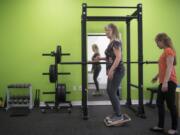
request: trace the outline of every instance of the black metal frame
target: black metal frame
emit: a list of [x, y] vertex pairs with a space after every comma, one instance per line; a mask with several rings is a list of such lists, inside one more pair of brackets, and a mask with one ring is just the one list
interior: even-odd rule
[[[142, 4], [139, 4], [135, 7], [131, 7], [107, 6], [89, 6], [88, 7], [86, 3], [83, 3], [82, 6], [81, 28], [82, 48], [82, 63], [87, 63], [87, 41], [86, 22], [89, 21], [125, 21], [127, 25], [127, 104], [131, 109], [131, 87], [137, 86], [134, 88], [138, 88], [138, 94], [139, 96], [138, 101], [139, 99], [138, 105], [138, 109], [136, 112], [138, 116], [143, 117], [145, 116], [145, 114], [143, 102], [143, 64], [145, 64], [143, 61], [143, 45], [142, 16]], [[132, 63], [130, 57], [130, 23], [132, 19], [137, 19], [138, 25], [138, 62], [134, 62], [138, 64], [138, 85], [132, 85], [131, 82], [131, 68], [130, 64]], [[94, 8], [98, 9], [107, 8], [105, 9], [115, 8], [120, 9], [118, 8], [131, 9], [136, 9], [134, 13], [128, 16], [87, 16], [87, 9], [89, 8]], [[82, 64], [82, 104], [83, 114], [83, 118], [86, 119], [88, 118], [88, 114], [87, 97], [87, 64]], [[150, 63], [145, 63], [148, 64]]]

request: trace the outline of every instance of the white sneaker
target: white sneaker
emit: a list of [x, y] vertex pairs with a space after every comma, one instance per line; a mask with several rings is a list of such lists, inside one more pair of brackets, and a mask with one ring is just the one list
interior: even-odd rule
[[112, 114], [107, 116], [104, 118], [108, 121], [109, 120], [114, 116], [116, 115], [114, 114]]
[[175, 135], [179, 132], [178, 131], [173, 129], [169, 129], [168, 132], [169, 135]]
[[155, 132], [163, 132], [164, 130], [164, 129], [157, 126], [155, 126], [149, 129], [152, 131]]
[[120, 116], [114, 115], [111, 117], [110, 118], [108, 121], [110, 123], [116, 122], [119, 121], [124, 121], [124, 116], [122, 115]]
[[96, 91], [91, 94], [94, 96], [101, 96], [102, 94], [101, 95], [100, 91]]

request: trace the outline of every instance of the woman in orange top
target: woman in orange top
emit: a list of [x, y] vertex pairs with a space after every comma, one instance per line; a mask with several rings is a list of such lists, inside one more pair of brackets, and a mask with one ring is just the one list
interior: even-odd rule
[[158, 78], [160, 83], [158, 91], [157, 102], [158, 112], [159, 120], [158, 125], [152, 128], [150, 130], [163, 132], [164, 130], [164, 125], [165, 111], [164, 102], [166, 99], [167, 105], [167, 106], [170, 111], [172, 122], [172, 127], [169, 131], [168, 129], [168, 134], [172, 135], [177, 134], [177, 129], [178, 121], [176, 108], [175, 101], [175, 93], [177, 85], [177, 82], [175, 68], [174, 66], [176, 65], [176, 55], [175, 51], [173, 47], [173, 44], [169, 36], [165, 33], [160, 33], [156, 36], [155, 41], [156, 43], [159, 48], [164, 50], [159, 59], [159, 71], [158, 73], [152, 80], [153, 83], [157, 81]]

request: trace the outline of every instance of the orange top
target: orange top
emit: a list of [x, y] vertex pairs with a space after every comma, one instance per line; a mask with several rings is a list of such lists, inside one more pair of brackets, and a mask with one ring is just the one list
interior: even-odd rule
[[[165, 48], [163, 53], [161, 55], [159, 59], [159, 82], [162, 83], [164, 82], [167, 65], [166, 64], [166, 60], [168, 56], [174, 56], [176, 55], [174, 50], [170, 48]], [[177, 81], [175, 68], [173, 65], [172, 69], [169, 80], [170, 80], [177, 84]]]

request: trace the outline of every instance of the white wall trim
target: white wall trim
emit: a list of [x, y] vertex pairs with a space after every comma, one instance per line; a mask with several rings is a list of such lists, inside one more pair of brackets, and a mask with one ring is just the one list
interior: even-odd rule
[[[111, 105], [111, 104], [109, 100], [104, 100], [106, 101], [88, 101], [88, 105], [91, 106], [106, 105]], [[81, 106], [81, 101], [72, 101], [72, 105], [75, 106]], [[138, 103], [138, 100], [132, 100], [132, 104], [135, 105], [139, 104]], [[120, 101], [121, 105], [125, 105], [126, 104], [126, 100], [122, 100]], [[41, 102], [40, 105], [41, 107], [45, 106], [44, 102]], [[144, 100], [144, 104], [148, 103], [150, 101], [148, 100]], [[156, 100], [152, 100], [154, 101], [151, 103], [155, 104], [156, 102]], [[53, 104], [52, 105], [53, 107]]]
[[87, 33], [87, 36], [92, 35], [96, 36], [97, 35], [101, 35], [106, 36], [106, 33]]

